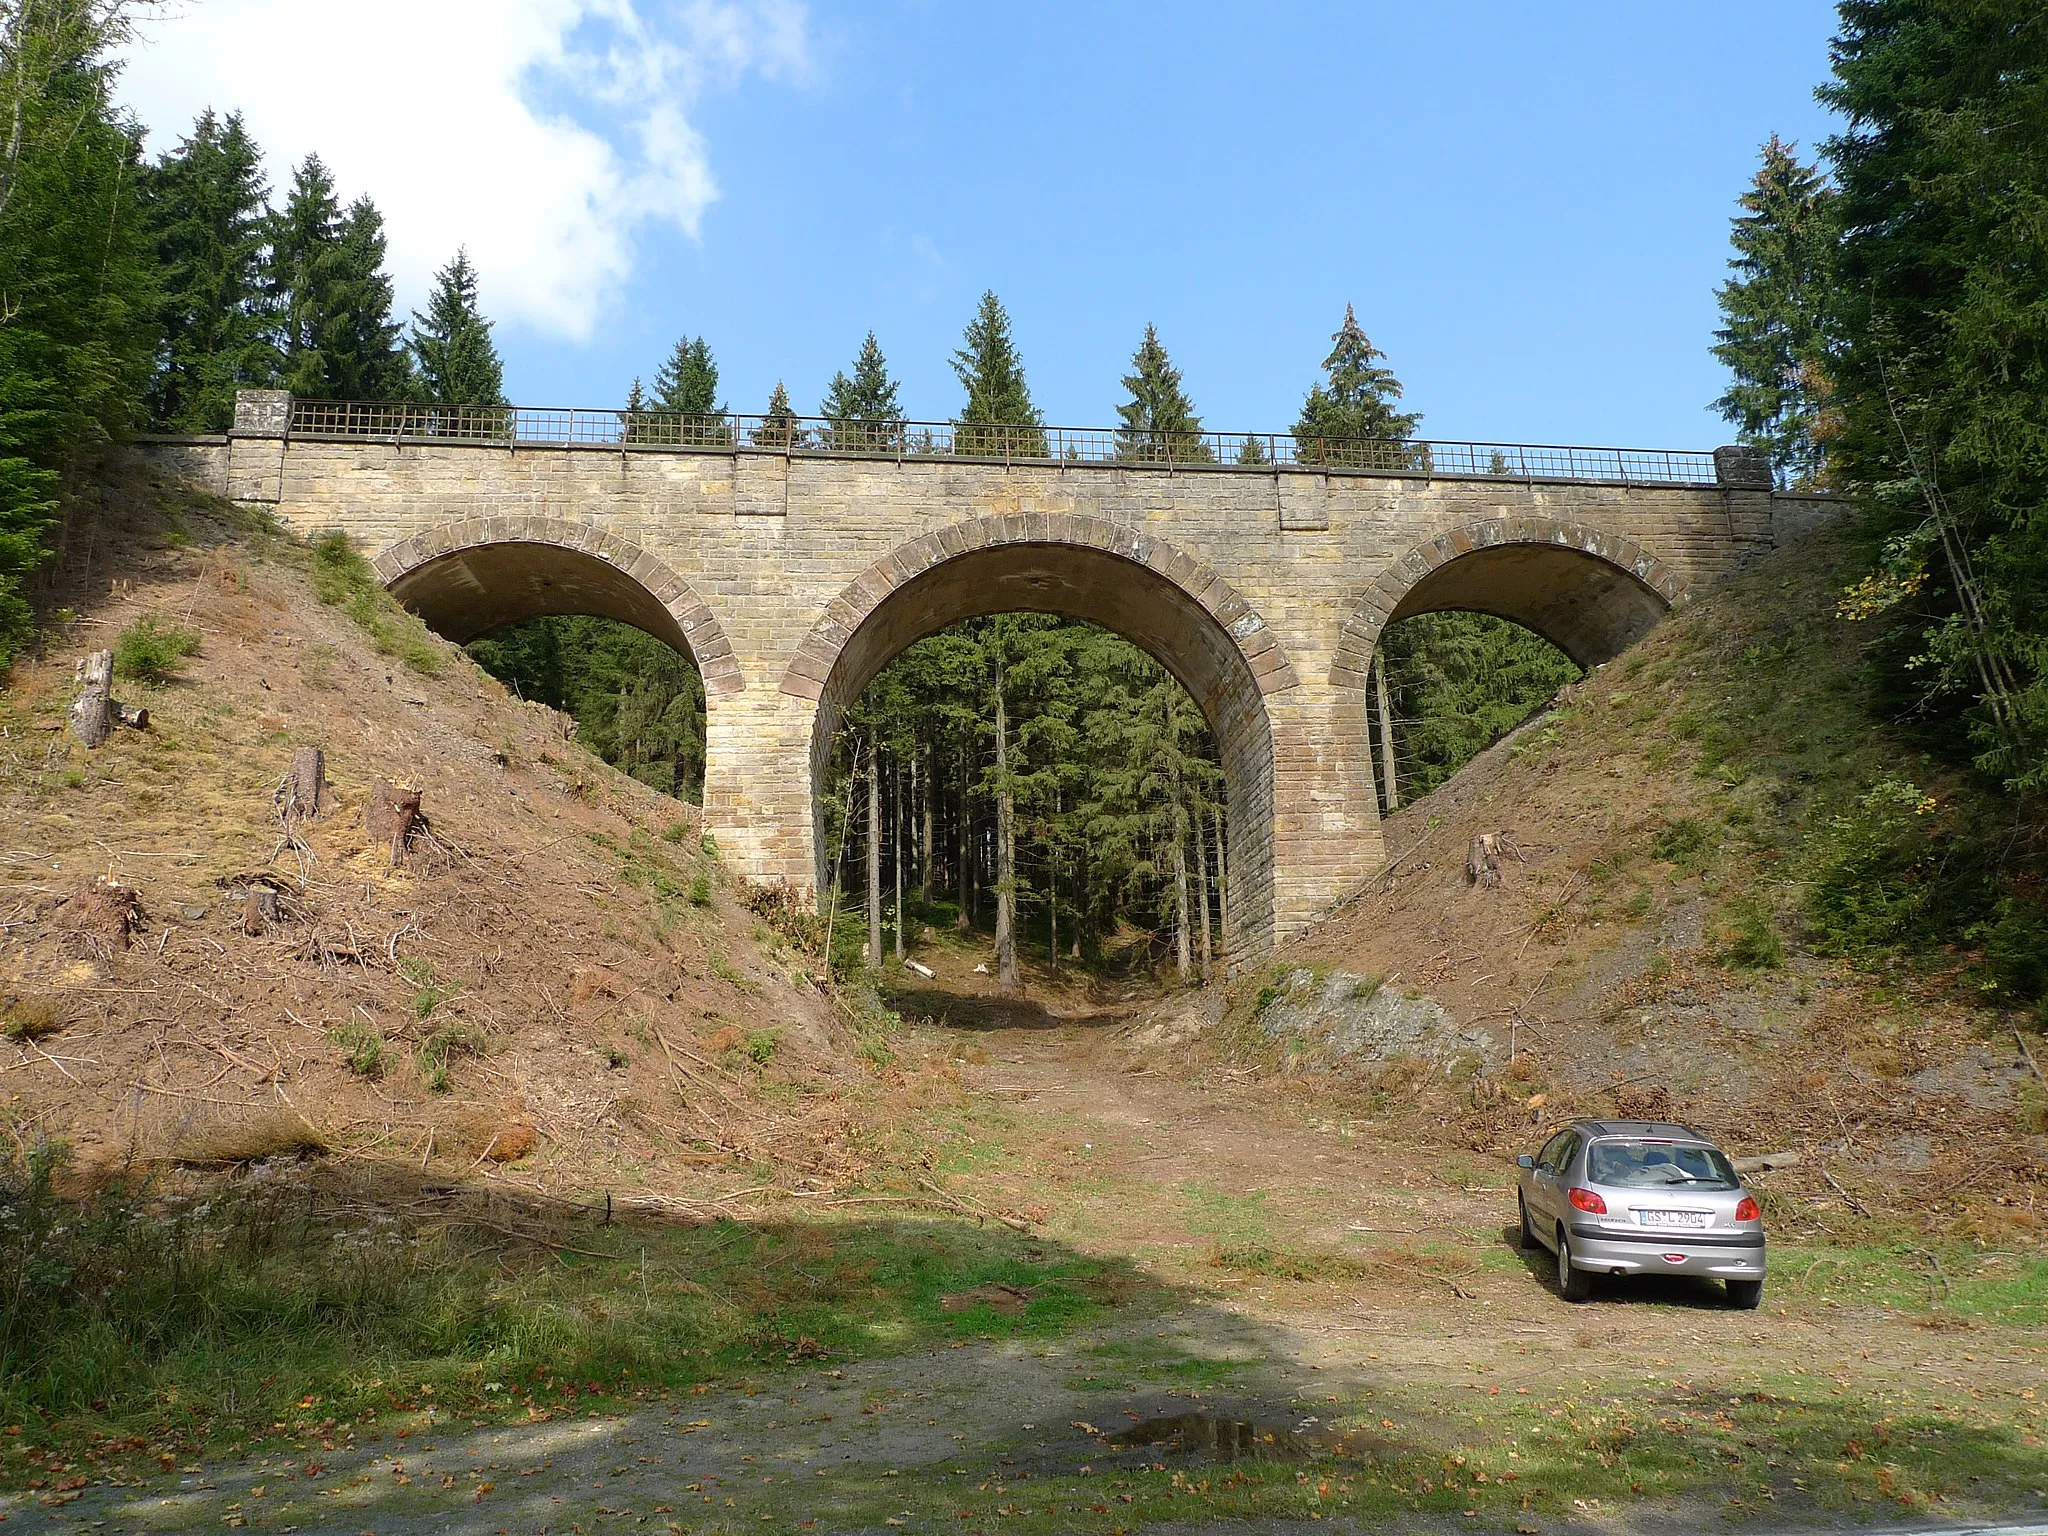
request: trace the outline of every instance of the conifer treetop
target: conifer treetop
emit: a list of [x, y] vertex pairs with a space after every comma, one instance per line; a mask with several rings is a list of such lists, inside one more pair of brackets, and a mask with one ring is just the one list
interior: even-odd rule
[[1117, 408], [1122, 422], [1117, 435], [1120, 456], [1150, 459], [1170, 457], [1182, 461], [1206, 460], [1213, 456], [1201, 441], [1202, 425], [1183, 389], [1181, 372], [1173, 366], [1153, 324], [1147, 323], [1143, 339], [1132, 358], [1133, 371], [1121, 379], [1131, 398]]
[[1047, 450], [1040, 412], [1031, 399], [1020, 356], [1012, 338], [1008, 314], [992, 290], [984, 292], [963, 336], [963, 346], [953, 354], [952, 364], [966, 392], [954, 441], [958, 452], [996, 456], [1045, 457]]
[[482, 315], [479, 303], [477, 277], [464, 248], [460, 248], [453, 259], [438, 271], [426, 314], [414, 311], [412, 333], [407, 343], [417, 366], [419, 392], [429, 401], [453, 405], [504, 406], [502, 366], [492, 339], [492, 323]]
[[1816, 167], [1800, 162], [1795, 147], [1774, 134], [1762, 148], [1759, 170], [1739, 200], [1743, 212], [1732, 221], [1730, 276], [1716, 294], [1724, 321], [1712, 350], [1734, 377], [1714, 407], [1736, 428], [1739, 439], [1764, 450], [1781, 485], [1813, 485], [1823, 478], [1826, 401], [1831, 393], [1829, 358], [1834, 255], [1839, 229], [1836, 193]]
[[835, 372], [818, 414], [838, 423], [882, 424], [901, 420], [903, 416], [898, 384], [888, 373], [886, 362], [873, 332], [869, 330], [857, 358], [851, 378], [844, 372]]
[[705, 416], [720, 412], [716, 400], [719, 372], [705, 337], [682, 336], [674, 345], [669, 356], [656, 374], [648, 408], [694, 416]]
[[962, 347], [953, 354], [952, 365], [967, 394], [958, 419], [962, 424], [1038, 426], [1043, 419], [1032, 401], [1021, 359], [1012, 337], [1009, 316], [992, 289], [981, 296], [975, 315], [965, 330]]

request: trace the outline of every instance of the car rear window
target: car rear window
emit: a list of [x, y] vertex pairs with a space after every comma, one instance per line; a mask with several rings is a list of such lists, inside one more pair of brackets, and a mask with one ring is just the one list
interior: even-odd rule
[[1588, 1153], [1588, 1177], [1592, 1183], [1617, 1187], [1658, 1188], [1680, 1186], [1703, 1189], [1733, 1189], [1740, 1183], [1726, 1156], [1713, 1147], [1646, 1140], [1613, 1139], [1596, 1142]]

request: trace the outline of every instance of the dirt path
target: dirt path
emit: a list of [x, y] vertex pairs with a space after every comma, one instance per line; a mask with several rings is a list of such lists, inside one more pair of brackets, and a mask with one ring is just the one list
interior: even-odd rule
[[[401, 1439], [188, 1471], [132, 1489], [89, 1488], [55, 1509], [23, 1497], [0, 1506], [10, 1530], [260, 1530], [413, 1532], [1181, 1530], [1311, 1529], [1678, 1531], [1709, 1521], [1776, 1528], [2041, 1514], [2048, 1504], [2041, 1404], [2048, 1396], [2048, 1351], [2038, 1335], [1981, 1322], [1934, 1329], [1926, 1315], [1793, 1291], [1752, 1314], [1726, 1310], [1711, 1287], [1643, 1285], [1573, 1309], [1551, 1290], [1547, 1265], [1512, 1248], [1509, 1172], [1491, 1160], [1429, 1152], [1303, 1107], [1269, 1084], [1189, 1081], [1142, 1068], [1119, 1040], [1113, 1010], [1029, 1013], [970, 999], [943, 1035], [969, 1094], [942, 1137], [949, 1185], [995, 1206], [1044, 1210], [1047, 1242], [1131, 1259], [1162, 1288], [1094, 1327], [1053, 1340], [992, 1341], [827, 1369], [808, 1365], [626, 1416], [567, 1417], [519, 1428], [468, 1429], [423, 1418]], [[1210, 1453], [1219, 1423], [1253, 1425], [1264, 1455], [1234, 1463]]]

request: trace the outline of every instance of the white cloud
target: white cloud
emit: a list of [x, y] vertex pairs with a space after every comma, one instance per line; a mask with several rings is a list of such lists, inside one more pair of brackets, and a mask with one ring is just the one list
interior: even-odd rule
[[807, 13], [796, 0], [359, 0], [340, 6], [308, 0], [183, 0], [149, 23], [128, 55], [121, 94], [150, 128], [152, 151], [172, 146], [203, 108], [242, 111], [280, 201], [295, 163], [316, 151], [334, 172], [343, 200], [367, 192], [385, 215], [401, 304], [419, 304], [434, 270], [465, 244], [479, 270], [486, 310], [495, 318], [576, 340], [587, 338], [634, 268], [636, 236], [647, 225], [666, 222], [695, 239], [705, 208], [720, 196], [705, 143], [689, 116], [705, 89], [730, 88], [748, 73], [801, 84], [811, 71]]

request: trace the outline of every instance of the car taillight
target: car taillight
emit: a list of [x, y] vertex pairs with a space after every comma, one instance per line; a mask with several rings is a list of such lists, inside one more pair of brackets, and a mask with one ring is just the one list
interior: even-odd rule
[[1753, 1197], [1745, 1196], [1739, 1201], [1734, 1213], [1734, 1219], [1738, 1221], [1754, 1221], [1760, 1219], [1760, 1207]]
[[1602, 1215], [1607, 1214], [1607, 1207], [1603, 1198], [1596, 1192], [1580, 1187], [1573, 1187], [1568, 1194], [1569, 1202], [1575, 1207], [1585, 1212]]

